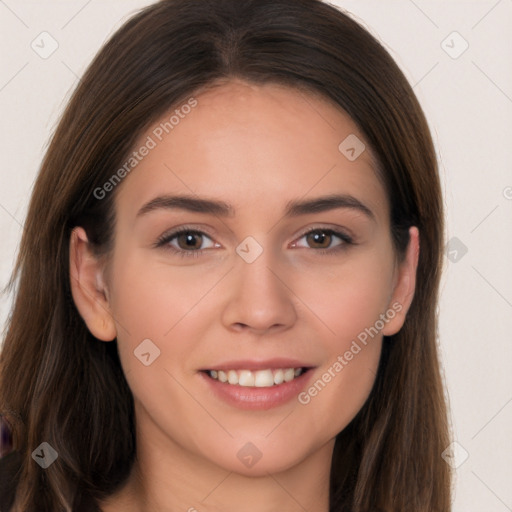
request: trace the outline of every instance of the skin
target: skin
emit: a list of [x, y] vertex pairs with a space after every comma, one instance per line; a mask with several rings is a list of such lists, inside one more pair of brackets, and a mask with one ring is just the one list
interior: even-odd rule
[[[384, 335], [399, 332], [413, 297], [419, 247], [417, 228], [410, 228], [411, 239], [405, 260], [399, 264], [391, 242], [388, 199], [376, 172], [369, 146], [355, 161], [349, 161], [337, 148], [350, 133], [365, 140], [353, 121], [342, 111], [319, 97], [272, 84], [254, 85], [232, 79], [195, 97], [199, 103], [125, 178], [116, 191], [115, 245], [107, 263], [95, 257], [82, 227], [74, 228], [70, 245], [71, 282], [74, 300], [91, 333], [105, 343], [117, 338], [122, 365], [135, 400], [137, 435], [137, 460], [126, 486], [102, 504], [103, 511], [279, 511], [328, 510], [329, 474], [335, 437], [361, 409], [374, 383]], [[231, 359], [265, 359], [291, 356], [314, 366], [311, 383], [321, 378], [359, 335], [395, 304], [403, 307], [365, 347], [305, 406], [296, 400], [265, 411], [246, 411], [228, 404], [212, 394], [198, 370]], [[191, 195], [230, 202], [236, 214], [231, 218], [161, 208], [137, 217], [140, 207], [162, 193]], [[287, 200], [310, 199], [335, 193], [353, 195], [373, 212], [374, 220], [358, 210], [343, 208], [287, 218], [282, 217]], [[197, 257], [183, 257], [155, 244], [161, 235], [183, 225], [206, 233], [194, 243], [205, 251]], [[318, 228], [341, 230], [352, 235], [355, 243], [336, 252], [331, 250], [344, 242], [335, 236], [320, 244], [303, 233]], [[264, 248], [260, 256], [249, 265], [234, 250], [249, 235]], [[132, 353], [147, 337], [160, 349], [160, 356], [146, 367]], [[241, 463], [236, 453], [249, 441], [261, 451], [262, 458], [250, 468]], [[140, 137], [138, 148], [151, 133], [150, 129]], [[180, 248], [177, 238], [167, 244]], [[326, 246], [331, 252], [319, 253]]]

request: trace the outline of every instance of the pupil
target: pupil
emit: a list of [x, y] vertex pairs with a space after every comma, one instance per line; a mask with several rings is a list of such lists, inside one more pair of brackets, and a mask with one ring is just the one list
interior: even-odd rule
[[[197, 246], [197, 241], [196, 239], [200, 236], [196, 234], [186, 234], [185, 236], [184, 234], [185, 242], [185, 247], [188, 248], [196, 248]], [[201, 245], [199, 241], [199, 246]], [[196, 243], [193, 242], [196, 241]]]
[[325, 244], [326, 238], [329, 239], [327, 238], [331, 235], [327, 235], [324, 233], [314, 233], [310, 235], [313, 239], [313, 241], [314, 243], [322, 245], [323, 243], [325, 247]]

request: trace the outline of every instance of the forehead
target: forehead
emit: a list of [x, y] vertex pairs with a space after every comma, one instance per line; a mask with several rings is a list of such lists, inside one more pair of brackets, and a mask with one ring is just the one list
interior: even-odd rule
[[[328, 101], [316, 95], [276, 84], [255, 85], [236, 80], [232, 80], [194, 95], [193, 102], [177, 105], [139, 137], [134, 150], [146, 146], [150, 148], [122, 182], [116, 200], [122, 213], [133, 216], [135, 207], [162, 193], [181, 193], [220, 198], [234, 204], [236, 210], [249, 206], [277, 208], [290, 199], [339, 192], [356, 195], [386, 215], [387, 202], [383, 188], [377, 175], [373, 156], [357, 126], [347, 114]], [[355, 154], [346, 151], [355, 148], [357, 159], [349, 158]]]

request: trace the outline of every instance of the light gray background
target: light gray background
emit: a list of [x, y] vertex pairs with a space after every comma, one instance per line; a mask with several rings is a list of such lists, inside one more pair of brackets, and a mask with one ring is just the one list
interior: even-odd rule
[[[486, 1], [340, 0], [334, 3], [347, 10], [383, 42], [409, 79], [427, 115], [438, 153], [447, 213], [447, 248], [440, 306], [440, 348], [456, 444], [451, 453], [456, 472], [454, 512], [512, 512], [512, 312], [512, 0]], [[150, 2], [143, 0], [76, 0], [49, 1], [0, 0], [0, 110], [1, 114], [0, 193], [0, 286], [4, 286], [13, 267], [32, 185], [51, 134], [73, 87], [101, 45], [134, 11]], [[59, 45], [52, 55], [43, 59], [30, 45], [38, 45], [40, 53], [52, 47], [49, 37], [39, 35], [46, 30]], [[0, 298], [0, 326], [5, 326], [12, 298]]]

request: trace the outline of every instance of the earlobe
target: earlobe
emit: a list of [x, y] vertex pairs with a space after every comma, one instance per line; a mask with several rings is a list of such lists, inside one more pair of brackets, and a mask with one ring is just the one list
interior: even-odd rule
[[108, 293], [103, 277], [103, 265], [92, 250], [85, 231], [82, 227], [75, 227], [72, 231], [70, 239], [69, 263], [70, 267], [70, 282], [73, 299], [80, 314], [93, 336], [104, 341], [110, 341], [116, 338], [116, 329], [114, 320], [110, 310], [110, 305], [108, 299]]
[[416, 284], [416, 275], [419, 257], [420, 244], [419, 241], [419, 232], [417, 227], [414, 226], [409, 229], [410, 236], [405, 258], [400, 264], [398, 268], [397, 276], [391, 300], [388, 306], [390, 311], [393, 310], [393, 316], [386, 324], [382, 331], [385, 336], [390, 336], [396, 334], [402, 327], [414, 296]]

